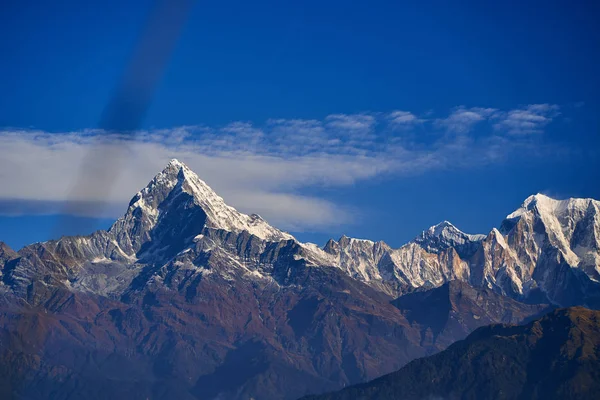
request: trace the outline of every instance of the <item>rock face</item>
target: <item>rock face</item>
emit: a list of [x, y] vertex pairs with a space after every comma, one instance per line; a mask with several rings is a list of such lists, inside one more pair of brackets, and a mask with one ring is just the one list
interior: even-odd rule
[[[15, 252], [0, 243], [0, 334], [1, 368], [8, 372], [0, 381], [3, 390], [29, 398], [65, 397], [194, 398], [206, 399], [295, 398], [304, 394], [335, 389], [392, 372], [411, 360], [440, 350], [479, 326], [492, 322], [516, 322], [542, 312], [547, 306], [525, 306], [510, 299], [561, 304], [596, 304], [598, 261], [598, 203], [591, 200], [574, 200], [571, 206], [538, 207], [533, 197], [488, 236], [464, 234], [447, 221], [431, 228], [398, 250], [383, 243], [345, 237], [329, 241], [323, 249], [301, 241], [271, 226], [258, 215], [246, 215], [229, 206], [186, 166], [174, 159], [150, 183], [133, 197], [124, 216], [106, 231], [34, 244]], [[440, 319], [422, 319], [419, 302], [425, 310], [442, 310]]]
[[[542, 195], [536, 195], [528, 198], [518, 210], [508, 216], [502, 224], [500, 233], [495, 231], [486, 239], [488, 246], [487, 251], [482, 251], [480, 255], [486, 266], [494, 275], [490, 272], [489, 285], [514, 296], [527, 297], [542, 293], [551, 301], [560, 305], [585, 305], [595, 308], [600, 306], [599, 276], [600, 266], [600, 202], [589, 199], [573, 199], [558, 201]], [[494, 250], [499, 253], [506, 252], [506, 260], [502, 265], [494, 261]]]
[[479, 328], [465, 340], [457, 342], [441, 353], [412, 362], [400, 370], [368, 383], [345, 389], [339, 392], [321, 396], [306, 397], [306, 400], [336, 400], [439, 399], [596, 399], [600, 390], [600, 312], [577, 307], [556, 311], [525, 326], [495, 325]]

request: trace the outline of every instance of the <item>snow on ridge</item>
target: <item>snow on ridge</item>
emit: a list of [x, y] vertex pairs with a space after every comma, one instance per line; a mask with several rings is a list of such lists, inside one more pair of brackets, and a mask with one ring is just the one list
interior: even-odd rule
[[[511, 259], [518, 259], [503, 235], [495, 228], [487, 235], [464, 233], [451, 223], [445, 220], [425, 230], [415, 239], [399, 249], [394, 250], [382, 242], [377, 242], [367, 239], [352, 238], [345, 235], [329, 243], [322, 249], [311, 243], [302, 243], [289, 234], [274, 228], [256, 214], [248, 215], [239, 212], [230, 206], [188, 167], [174, 158], [156, 179], [173, 190], [176, 186], [193, 197], [193, 201], [207, 214], [206, 227], [234, 232], [246, 231], [264, 240], [273, 241], [292, 240], [298, 245], [300, 250], [293, 258], [305, 260], [307, 266], [330, 266], [340, 268], [353, 278], [366, 282], [379, 282], [383, 280], [397, 279], [413, 286], [418, 286], [428, 282], [435, 286], [454, 276], [463, 276], [462, 264], [442, 264], [448, 262], [434, 256], [447, 248], [454, 247], [461, 254], [472, 254], [477, 245], [488, 236], [501, 247], [508, 251]], [[564, 222], [557, 214], [577, 212], [583, 215], [589, 206], [590, 199], [555, 200], [539, 194], [527, 198], [521, 207], [508, 217], [516, 217], [537, 210], [544, 224], [551, 228], [550, 239], [563, 253], [570, 264], [574, 265], [578, 258], [570, 249], [561, 227]], [[152, 196], [151, 190], [143, 189], [141, 197]], [[138, 206], [150, 207], [157, 204], [143, 201]], [[520, 277], [516, 276], [510, 279], [520, 284]], [[514, 271], [505, 272], [514, 275]]]
[[247, 215], [226, 204], [222, 197], [217, 194], [186, 165], [175, 160], [172, 165], [179, 164], [185, 180], [191, 188], [192, 194], [194, 198], [208, 215], [208, 219], [213, 227], [236, 231], [248, 231], [249, 233], [266, 240], [293, 240], [293, 236], [278, 229], [271, 226], [257, 214]]
[[220, 196], [194, 172], [182, 162], [176, 159], [171, 159], [163, 171], [156, 175], [150, 183], [135, 196], [130, 205], [130, 209], [140, 208], [142, 212], [156, 222], [159, 214], [158, 207], [154, 198], [159, 192], [168, 193], [180, 185], [181, 191], [189, 194], [194, 198], [194, 203], [201, 207], [207, 215], [207, 226], [213, 228], [236, 232], [246, 231], [251, 234], [266, 240], [293, 240], [293, 236], [271, 226], [257, 214], [247, 215], [240, 212], [225, 203], [224, 199]]
[[468, 234], [463, 232], [447, 220], [445, 220], [423, 231], [419, 235], [408, 244], [415, 243], [431, 251], [440, 250], [447, 247], [452, 247], [466, 244], [469, 242], [479, 242], [485, 239], [486, 235], [478, 234]]
[[581, 260], [580, 255], [587, 252], [580, 249], [576, 252], [571, 248], [571, 240], [573, 236], [575, 228], [579, 222], [590, 215], [590, 211], [597, 215], [600, 208], [600, 202], [590, 198], [570, 198], [561, 200], [555, 199], [543, 194], [538, 193], [527, 198], [523, 203], [521, 207], [506, 217], [509, 220], [514, 220], [527, 216], [530, 218], [538, 218], [544, 225], [547, 237], [549, 241], [553, 246], [557, 247], [562, 254], [569, 265], [573, 266], [577, 266]]
[[590, 198], [570, 198], [559, 200], [537, 192], [537, 194], [527, 197], [520, 207], [505, 218], [508, 219], [513, 219], [521, 216], [535, 207], [540, 213], [547, 214], [554, 214], [558, 216], [563, 214], [566, 212], [570, 213], [575, 211], [584, 212], [591, 204], [600, 209], [600, 201]]

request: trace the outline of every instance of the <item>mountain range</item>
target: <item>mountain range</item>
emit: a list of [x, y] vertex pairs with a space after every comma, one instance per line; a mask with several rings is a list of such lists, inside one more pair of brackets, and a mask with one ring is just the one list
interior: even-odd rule
[[487, 235], [467, 235], [445, 220], [396, 250], [384, 243], [346, 237], [329, 241], [323, 248], [296, 240], [293, 236], [272, 226], [257, 214], [246, 215], [229, 206], [185, 164], [173, 159], [150, 183], [133, 197], [124, 215], [107, 230], [29, 245], [16, 252], [0, 242], [0, 393], [3, 398], [87, 398], [294, 399], [306, 394], [335, 390], [395, 371], [414, 359], [436, 353], [481, 326], [493, 323], [523, 323], [561, 306], [600, 307], [600, 202], [590, 199], [555, 200], [540, 194], [532, 196]]

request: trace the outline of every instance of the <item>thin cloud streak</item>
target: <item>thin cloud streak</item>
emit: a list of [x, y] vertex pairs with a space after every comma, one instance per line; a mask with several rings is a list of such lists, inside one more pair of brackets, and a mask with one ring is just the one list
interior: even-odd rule
[[512, 110], [504, 114], [499, 118], [499, 122], [494, 125], [495, 130], [506, 132], [512, 135], [518, 135], [539, 134], [543, 133], [543, 128], [559, 115], [559, 108], [557, 105], [545, 104], [529, 105], [520, 109]]
[[390, 123], [394, 128], [403, 127], [401, 128], [413, 127], [420, 124], [426, 122], [426, 119], [421, 119], [411, 112], [407, 111], [396, 110], [390, 113], [389, 116]]
[[499, 111], [493, 108], [483, 108], [479, 107], [467, 108], [460, 106], [453, 110], [447, 118], [437, 119], [435, 122], [438, 127], [445, 128], [448, 132], [455, 133], [466, 133], [471, 131], [475, 125], [492, 117]]

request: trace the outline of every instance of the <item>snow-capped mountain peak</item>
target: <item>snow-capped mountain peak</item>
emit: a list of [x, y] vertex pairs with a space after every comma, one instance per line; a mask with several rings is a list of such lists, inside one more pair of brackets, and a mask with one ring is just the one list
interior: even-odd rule
[[460, 248], [461, 246], [474, 244], [479, 242], [485, 238], [485, 235], [479, 235], [467, 234], [461, 231], [448, 221], [445, 220], [435, 225], [424, 231], [417, 237], [413, 241], [428, 251], [435, 253], [437, 253], [450, 247]]
[[435, 236], [439, 236], [444, 234], [444, 232], [451, 231], [460, 231], [453, 224], [446, 220], [445, 220], [433, 226], [431, 226], [427, 231]]
[[269, 225], [264, 219], [257, 214], [247, 215], [226, 204], [222, 197], [218, 195], [186, 165], [176, 160], [171, 160], [168, 166], [177, 166], [182, 177], [183, 181], [182, 185], [184, 190], [193, 196], [195, 201], [207, 214], [207, 226], [214, 228], [236, 232], [247, 231], [252, 234], [263, 239], [276, 241], [283, 240], [292, 240], [293, 236]]
[[528, 212], [537, 211], [538, 214], [546, 216], [553, 215], [556, 217], [564, 217], [565, 215], [580, 216], [587, 212], [591, 208], [600, 208], [600, 202], [590, 198], [570, 198], [562, 200], [555, 199], [543, 194], [540, 193], [530, 196], [526, 199], [519, 208], [506, 217], [508, 219], [515, 219]]
[[290, 240], [294, 237], [271, 226], [257, 214], [249, 215], [244, 214], [231, 207], [186, 165], [176, 159], [172, 159], [163, 170], [154, 177], [147, 186], [138, 192], [132, 199], [125, 215], [111, 227], [111, 231], [118, 239], [122, 247], [128, 249], [130, 254], [139, 251], [144, 243], [152, 239], [156, 242], [157, 229], [166, 234], [170, 241], [176, 235], [181, 236], [176, 240], [187, 241], [200, 233], [205, 228], [220, 229], [237, 233], [245, 231], [262, 239], [271, 241]]

